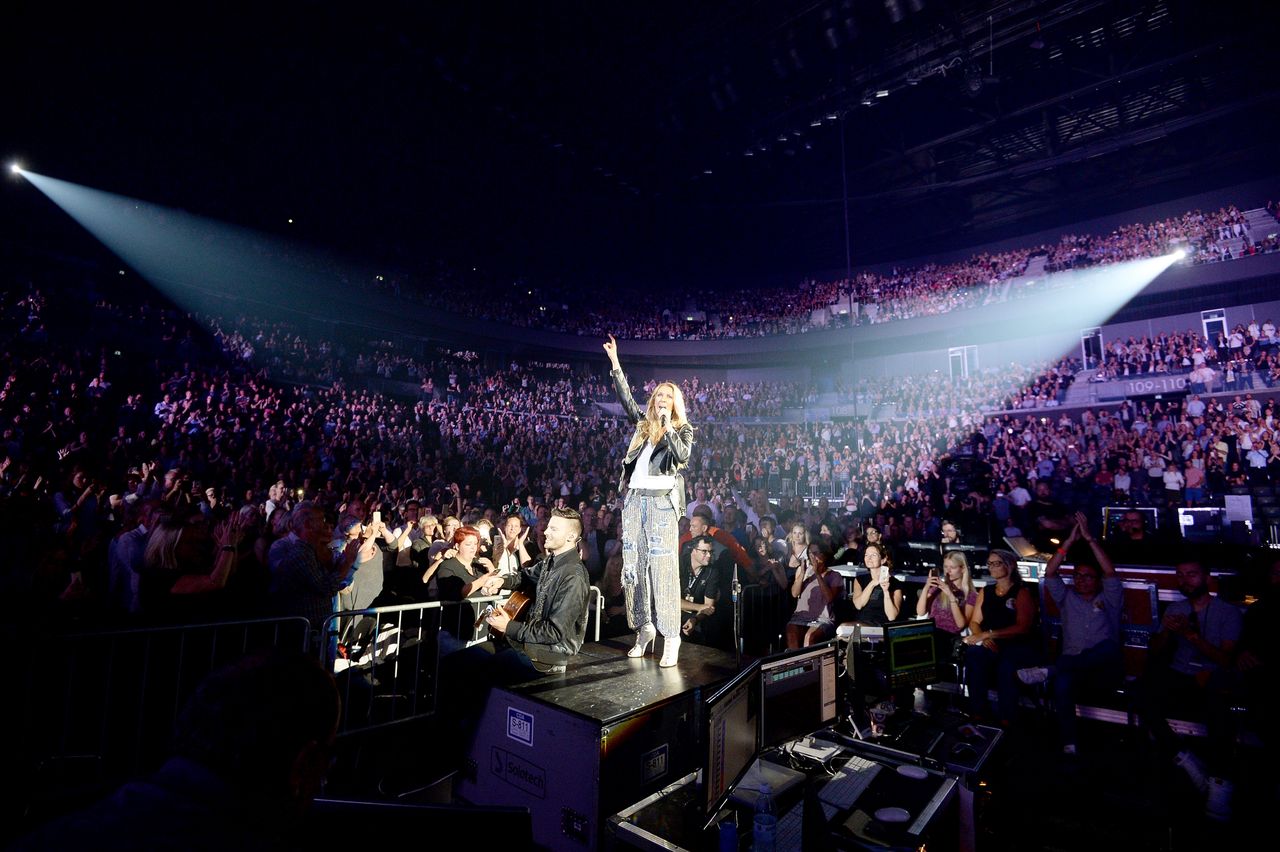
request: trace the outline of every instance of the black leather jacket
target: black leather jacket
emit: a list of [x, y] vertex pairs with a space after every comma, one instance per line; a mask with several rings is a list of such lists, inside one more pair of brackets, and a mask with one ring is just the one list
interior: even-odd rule
[[[684, 481], [680, 471], [688, 462], [693, 441], [693, 427], [687, 422], [674, 431], [666, 433], [654, 448], [651, 458], [649, 473], [653, 475], [671, 475], [677, 479], [671, 495], [673, 507], [678, 514], [683, 514], [686, 504]], [[645, 414], [633, 398], [625, 374], [619, 369], [610, 372], [615, 391], [629, 419], [639, 430], [645, 420]], [[631, 477], [636, 462], [644, 447], [642, 443], [629, 450], [623, 461], [623, 467], [618, 491], [624, 490]]]
[[504, 580], [504, 586], [512, 590], [527, 579], [537, 585], [527, 618], [522, 622], [510, 622], [505, 636], [512, 647], [524, 652], [536, 665], [561, 665], [578, 652], [584, 642], [588, 611], [589, 581], [585, 567], [576, 548], [554, 557], [552, 567], [548, 571], [546, 558], [521, 569]]

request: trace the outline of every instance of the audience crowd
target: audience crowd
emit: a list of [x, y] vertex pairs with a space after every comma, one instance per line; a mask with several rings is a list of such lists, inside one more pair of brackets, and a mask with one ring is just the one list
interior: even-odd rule
[[469, 277], [463, 287], [454, 274], [437, 271], [441, 278], [426, 284], [405, 278], [392, 281], [381, 275], [374, 278], [373, 287], [396, 297], [435, 305], [442, 286], [454, 295], [447, 310], [474, 319], [589, 336], [612, 334], [624, 339], [717, 339], [803, 333], [818, 329], [883, 323], [945, 313], [1019, 297], [1044, 286], [1043, 274], [1029, 276], [1031, 262], [1042, 257], [1044, 274], [1164, 255], [1180, 247], [1188, 253], [1186, 264], [1204, 264], [1277, 251], [1280, 245], [1275, 234], [1253, 235], [1244, 215], [1234, 204], [1212, 211], [1193, 210], [1164, 220], [1126, 225], [1105, 234], [1066, 234], [1054, 243], [995, 253], [983, 252], [953, 263], [934, 263], [882, 272], [860, 272], [849, 279], [803, 280], [797, 287], [718, 289], [673, 298], [655, 291], [628, 294], [613, 301], [595, 281], [578, 290], [566, 282], [547, 289], [524, 281], [496, 283]]
[[[25, 612], [99, 623], [161, 623], [303, 612], [316, 624], [334, 608], [335, 591], [377, 602], [432, 599], [453, 586], [429, 581], [434, 567], [475, 532], [479, 567], [537, 552], [552, 508], [566, 504], [583, 512], [585, 564], [606, 599], [612, 629], [622, 631], [617, 473], [625, 440], [604, 372], [531, 361], [500, 364], [478, 352], [438, 349], [421, 357], [400, 352], [390, 341], [326, 341], [287, 322], [245, 317], [190, 316], [144, 297], [96, 302], [82, 326], [55, 310], [71, 288], [28, 286], [0, 294], [0, 519], [11, 547], [3, 576]], [[843, 604], [897, 611], [905, 605], [893, 573], [893, 547], [912, 542], [991, 542], [1023, 534], [1044, 550], [1071, 531], [1087, 540], [1103, 505], [1217, 505], [1233, 488], [1280, 484], [1280, 444], [1273, 401], [1254, 398], [1254, 376], [1271, 388], [1280, 374], [1274, 323], [1270, 320], [1225, 330], [1213, 341], [1192, 330], [1110, 342], [1096, 359], [987, 370], [959, 379], [936, 374], [864, 380], [825, 394], [798, 382], [681, 382], [697, 437], [687, 477], [689, 526], [776, 598], [838, 564], [874, 567], [853, 601], [815, 602], [818, 626], [830, 627]], [[832, 284], [808, 283], [785, 310], [762, 313], [742, 294], [705, 305], [729, 317], [722, 334], [795, 333], [812, 327], [814, 312], [843, 295], [864, 306], [858, 321], [883, 322], [1002, 299], [1001, 282], [1021, 273], [1033, 253], [1027, 250]], [[1179, 240], [1195, 248], [1195, 262], [1229, 258], [1217, 245], [1249, 236], [1238, 210], [1229, 209], [1119, 230], [1107, 238], [1067, 237], [1045, 253], [1054, 269], [1111, 262], [1158, 253]], [[1183, 399], [1143, 399], [1070, 410], [1059, 409], [1074, 381], [1185, 373], [1190, 393]], [[629, 336], [691, 336], [686, 325], [653, 302], [624, 324]], [[786, 408], [859, 405], [860, 418], [788, 422]], [[313, 601], [282, 600], [281, 572], [316, 579]], [[991, 594], [1020, 594], [1006, 553], [1002, 571]], [[1021, 630], [1021, 619], [1002, 626], [988, 614], [984, 632]], [[586, 313], [589, 322], [615, 323], [607, 314]]]
[[[617, 426], [603, 376], [575, 373], [563, 364], [487, 364], [477, 352], [438, 350], [430, 361], [399, 354], [384, 341], [351, 344], [311, 339], [287, 323], [244, 318], [202, 322], [146, 301], [94, 305], [91, 324], [97, 333], [80, 340], [73, 328], [48, 327], [50, 295], [31, 287], [5, 294], [0, 491], [9, 521], [46, 534], [14, 537], [21, 557], [10, 563], [11, 586], [40, 601], [138, 615], [178, 582], [174, 573], [200, 568], [205, 598], [251, 609], [270, 581], [266, 552], [288, 530], [274, 511], [305, 499], [321, 507], [332, 525], [355, 505], [367, 521], [375, 507], [399, 523], [410, 500], [442, 524], [445, 517], [500, 524], [505, 510], [518, 508], [534, 529], [556, 503], [594, 508], [604, 541], [617, 540], [615, 467], [622, 442], [600, 439]], [[1082, 366], [1075, 358], [1040, 368], [1009, 367], [956, 380], [936, 374], [860, 381], [833, 394], [870, 415], [855, 421], [786, 422], [775, 415], [816, 400], [815, 388], [784, 383], [684, 383], [691, 416], [700, 427], [688, 476], [690, 493], [703, 494], [719, 522], [750, 548], [770, 515], [779, 541], [796, 519], [839, 542], [869, 519], [889, 543], [935, 534], [944, 517], [979, 539], [1025, 525], [1029, 493], [1044, 482], [1054, 500], [1088, 510], [1113, 501], [1198, 505], [1218, 499], [1233, 486], [1280, 481], [1280, 445], [1274, 431], [1274, 404], [1252, 396], [1146, 400], [1052, 415]], [[1117, 375], [1192, 368], [1225, 375], [1235, 361], [1274, 376], [1273, 324], [1269, 321], [1234, 329], [1213, 345], [1190, 331], [1108, 344], [1101, 369]], [[155, 338], [179, 358], [142, 364], [113, 347]], [[136, 557], [132, 574], [111, 560], [122, 547]], [[221, 565], [222, 547], [236, 547], [238, 565]], [[406, 394], [382, 393], [374, 385], [398, 381]], [[170, 614], [190, 608], [161, 605]]]

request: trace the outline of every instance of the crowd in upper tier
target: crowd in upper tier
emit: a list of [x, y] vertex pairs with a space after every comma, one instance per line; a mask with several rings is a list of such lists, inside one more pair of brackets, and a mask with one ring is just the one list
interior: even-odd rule
[[[490, 283], [471, 275], [463, 285], [450, 273], [438, 272], [438, 280], [424, 282], [402, 276], [378, 276], [370, 285], [399, 297], [437, 305], [441, 289], [451, 294], [447, 311], [482, 320], [589, 336], [610, 334], [626, 339], [715, 339], [803, 333], [820, 329], [882, 323], [940, 314], [1016, 298], [1043, 285], [1043, 275], [1027, 275], [1032, 260], [1042, 258], [1044, 274], [1164, 255], [1178, 248], [1187, 252], [1186, 264], [1205, 264], [1276, 251], [1280, 246], [1276, 231], [1254, 234], [1244, 214], [1233, 204], [1213, 211], [1193, 210], [1161, 220], [1123, 226], [1104, 234], [1064, 234], [1055, 242], [1001, 252], [981, 252], [961, 261], [897, 268], [887, 272], [859, 272], [850, 279], [804, 280], [796, 287], [739, 289], [715, 288], [681, 295], [662, 289], [616, 296], [593, 280], [578, 290], [566, 283], [553, 288], [521, 282]], [[1275, 216], [1275, 205], [1268, 202], [1265, 208]]]

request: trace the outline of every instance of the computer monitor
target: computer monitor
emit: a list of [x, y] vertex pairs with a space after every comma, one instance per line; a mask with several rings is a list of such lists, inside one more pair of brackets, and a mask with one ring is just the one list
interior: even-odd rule
[[1109, 506], [1103, 508], [1103, 540], [1110, 540], [1119, 533], [1119, 524], [1125, 513], [1130, 512], [1135, 512], [1143, 515], [1145, 528], [1148, 533], [1155, 533], [1159, 526], [1159, 510], [1154, 507], [1137, 507]]
[[897, 548], [897, 565], [904, 570], [921, 568], [926, 569], [940, 567], [942, 558], [939, 544], [930, 542], [907, 542]]
[[[1177, 509], [1179, 529], [1184, 540], [1193, 542], [1216, 543], [1226, 540], [1231, 527], [1225, 518], [1226, 509], [1219, 507], [1199, 507]], [[1245, 526], [1248, 531], [1252, 531], [1252, 522], [1246, 519]]]
[[703, 795], [701, 801], [704, 824], [708, 826], [725, 805], [733, 790], [755, 761], [759, 747], [759, 677], [760, 663], [754, 661], [705, 699], [703, 707], [704, 728]]
[[767, 749], [833, 724], [837, 716], [837, 654], [835, 642], [831, 641], [780, 657], [772, 658], [762, 662], [760, 671], [761, 693], [760, 728], [762, 749]]
[[991, 549], [989, 545], [955, 544], [944, 544], [939, 547], [944, 559], [946, 554], [953, 551], [957, 551], [963, 553], [972, 571], [985, 570], [985, 565]]
[[932, 619], [885, 624], [885, 638], [888, 672], [888, 688], [893, 689], [926, 685], [937, 680], [937, 665], [934, 638], [935, 623]]

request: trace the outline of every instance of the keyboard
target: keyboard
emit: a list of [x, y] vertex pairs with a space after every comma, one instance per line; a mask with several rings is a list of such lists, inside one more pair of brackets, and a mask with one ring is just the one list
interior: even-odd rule
[[827, 781], [818, 793], [819, 800], [822, 804], [824, 813], [828, 821], [834, 819], [836, 815], [851, 808], [860, 796], [868, 787], [882, 769], [880, 764], [852, 755], [847, 762], [834, 777]]
[[801, 852], [803, 843], [803, 824], [804, 802], [802, 800], [796, 804], [778, 821], [776, 830], [775, 847], [776, 852]]

